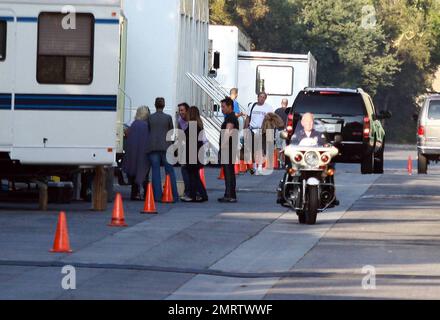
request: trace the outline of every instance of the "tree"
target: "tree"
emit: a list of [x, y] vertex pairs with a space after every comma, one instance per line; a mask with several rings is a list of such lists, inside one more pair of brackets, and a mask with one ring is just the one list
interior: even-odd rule
[[[399, 139], [405, 142], [413, 142], [415, 138], [415, 124], [410, 120], [413, 113], [417, 111], [417, 98], [431, 89], [433, 76], [440, 62], [439, 56], [440, 52], [439, 34], [440, 19], [438, 2], [434, 1], [390, 0], [376, 0], [375, 5], [378, 9], [378, 19], [385, 28], [386, 40], [391, 43], [393, 52], [398, 58], [400, 62], [400, 72], [396, 74], [393, 83], [393, 88], [386, 90], [381, 90], [375, 99], [386, 108], [394, 111], [395, 116], [388, 124], [390, 136], [393, 140]], [[403, 125], [408, 129], [402, 133], [398, 128]]]
[[352, 87], [361, 87], [374, 96], [378, 108], [393, 111], [396, 116], [387, 123], [390, 138], [404, 142], [415, 141], [415, 128], [411, 119], [417, 97], [429, 91], [434, 73], [440, 63], [440, 0], [434, 0], [242, 0], [211, 0], [211, 18], [213, 23], [237, 25], [247, 33], [253, 41], [253, 48], [257, 50], [291, 53], [303, 53], [312, 52], [318, 60], [318, 84], [322, 85]]

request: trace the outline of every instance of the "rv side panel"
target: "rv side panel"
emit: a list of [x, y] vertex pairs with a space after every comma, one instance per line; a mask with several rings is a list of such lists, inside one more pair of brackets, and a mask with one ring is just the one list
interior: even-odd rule
[[241, 105], [248, 106], [255, 102], [258, 92], [265, 91], [268, 95], [267, 103], [273, 106], [275, 109], [281, 106], [281, 101], [285, 98], [289, 100], [289, 104], [292, 104], [298, 93], [303, 89], [309, 85], [310, 75], [309, 60], [307, 55], [295, 55], [257, 52], [239, 52], [239, 95], [238, 100]]
[[231, 26], [217, 26], [213, 25], [209, 27], [209, 37], [213, 42], [213, 52], [220, 52], [220, 69], [217, 70], [217, 75], [216, 79], [227, 91], [238, 86], [238, 63], [239, 41], [239, 31], [237, 27]]
[[14, 69], [16, 56], [15, 43], [15, 30], [16, 28], [15, 15], [13, 11], [4, 7], [0, 4], [0, 87], [0, 152], [10, 152], [13, 141], [13, 99], [15, 75], [15, 71]]
[[154, 101], [156, 97], [164, 97], [166, 101], [166, 107], [165, 111], [174, 117], [177, 104], [184, 101], [190, 104], [199, 104], [202, 100], [202, 95], [200, 90], [194, 86], [186, 76], [187, 71], [205, 76], [207, 72], [208, 31], [209, 9], [208, 0], [171, 0], [165, 1], [131, 0], [124, 3], [124, 12], [128, 20], [128, 46], [126, 91], [132, 102], [132, 112], [126, 112], [125, 123], [130, 124], [133, 120], [133, 115], [137, 107], [141, 105], [148, 105], [154, 113]]

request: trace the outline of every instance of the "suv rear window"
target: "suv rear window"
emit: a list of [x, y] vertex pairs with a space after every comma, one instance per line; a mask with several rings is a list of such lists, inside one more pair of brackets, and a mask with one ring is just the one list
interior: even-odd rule
[[428, 114], [428, 118], [432, 120], [440, 120], [440, 100], [434, 100], [430, 102], [429, 110]]
[[357, 116], [365, 114], [365, 109], [364, 102], [360, 94], [342, 93], [335, 92], [337, 93], [301, 92], [296, 99], [293, 107], [295, 112], [302, 114], [309, 112], [316, 114], [331, 114], [337, 116]]

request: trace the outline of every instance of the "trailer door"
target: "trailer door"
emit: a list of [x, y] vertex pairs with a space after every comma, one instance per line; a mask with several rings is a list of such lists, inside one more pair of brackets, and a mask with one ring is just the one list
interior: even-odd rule
[[15, 17], [11, 11], [0, 8], [0, 152], [9, 152], [12, 146], [13, 134], [13, 130], [12, 126], [13, 122], [13, 101], [14, 81], [15, 45]]

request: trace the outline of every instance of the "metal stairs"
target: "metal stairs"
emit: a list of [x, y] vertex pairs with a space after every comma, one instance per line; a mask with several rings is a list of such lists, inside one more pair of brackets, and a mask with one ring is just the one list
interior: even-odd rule
[[[186, 76], [190, 79], [211, 99], [211, 103], [207, 106], [201, 109], [201, 117], [204, 123], [205, 134], [211, 146], [209, 151], [216, 154], [218, 152], [219, 146], [221, 127], [223, 120], [223, 115], [220, 108], [222, 100], [229, 96], [229, 93], [213, 78], [202, 76], [192, 73], [186, 73]], [[240, 105], [241, 112], [247, 114], [248, 110]]]

